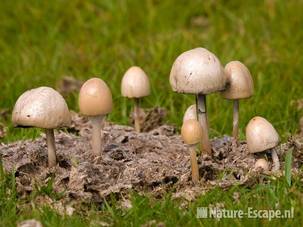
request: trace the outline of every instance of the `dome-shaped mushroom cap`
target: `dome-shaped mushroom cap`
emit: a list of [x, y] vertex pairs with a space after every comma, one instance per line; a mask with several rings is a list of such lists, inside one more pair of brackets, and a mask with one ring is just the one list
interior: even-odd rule
[[252, 97], [254, 88], [252, 77], [248, 69], [245, 65], [238, 61], [230, 61], [225, 67], [225, 74], [227, 78], [227, 85], [226, 89], [222, 93], [223, 97], [227, 99], [240, 99]]
[[246, 136], [248, 149], [250, 153], [255, 153], [264, 151], [273, 148], [279, 144], [279, 136], [278, 134], [270, 122], [263, 118], [258, 116], [256, 116], [250, 120], [246, 128]]
[[112, 102], [112, 95], [110, 90], [106, 83], [102, 80], [98, 78], [90, 78], [92, 79], [87, 80], [82, 86], [80, 90], [79, 97], [79, 104], [80, 112], [85, 115], [90, 116], [105, 115], [111, 112], [112, 110], [113, 103]]
[[63, 97], [55, 90], [49, 87], [39, 87], [25, 92], [19, 97], [14, 107], [12, 117], [13, 124], [16, 126], [22, 126], [43, 128], [47, 129], [51, 129], [70, 125], [71, 119], [70, 113], [68, 107]]
[[200, 142], [202, 135], [202, 129], [198, 121], [193, 119], [191, 119], [184, 122], [181, 129], [181, 134], [182, 138], [186, 144], [196, 144]]
[[180, 93], [201, 94], [208, 94], [213, 92], [220, 91], [224, 89], [226, 84], [226, 79], [223, 68], [218, 58], [212, 53], [206, 49], [202, 48], [196, 48], [185, 52], [178, 56], [173, 65], [170, 74], [170, 83], [172, 87], [173, 91]]
[[197, 120], [197, 113], [196, 104], [192, 104], [194, 105], [189, 106], [185, 112], [183, 118], [183, 122], [184, 122], [191, 119], [196, 120]]
[[126, 72], [123, 77], [121, 84], [121, 90], [122, 96], [130, 98], [139, 98], [147, 96], [150, 94], [150, 84], [148, 76], [146, 74], [140, 67], [136, 66], [131, 66]]
[[260, 168], [264, 170], [264, 171], [268, 171], [269, 169], [269, 165], [267, 161], [265, 159], [261, 158], [262, 159], [258, 159], [255, 163], [254, 168], [256, 169]]

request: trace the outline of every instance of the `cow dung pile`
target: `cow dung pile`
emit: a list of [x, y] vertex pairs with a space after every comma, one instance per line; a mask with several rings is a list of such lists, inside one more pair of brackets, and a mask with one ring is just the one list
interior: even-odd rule
[[291, 137], [288, 142], [280, 145], [277, 150], [281, 163], [281, 171], [275, 172], [262, 172], [254, 170], [254, 164], [258, 156], [266, 156], [271, 163], [270, 152], [258, 155], [248, 153], [245, 141], [241, 141], [237, 148], [233, 149], [231, 137], [225, 136], [221, 138], [215, 138], [211, 141], [213, 152], [213, 156], [199, 155], [198, 162], [201, 179], [198, 185], [193, 185], [191, 181], [191, 173], [189, 152], [187, 148], [173, 126], [167, 125], [159, 125], [149, 126], [149, 132], [136, 133], [132, 127], [113, 124], [108, 122], [104, 124], [103, 139], [103, 152], [102, 157], [93, 157], [91, 153], [90, 138], [91, 127], [86, 119], [74, 113], [72, 127], [65, 131], [57, 131], [55, 135], [57, 148], [58, 166], [48, 169], [47, 158], [47, 149], [45, 141], [45, 135], [33, 140], [20, 141], [9, 144], [0, 144], [0, 155], [5, 172], [15, 172], [18, 195], [25, 196], [51, 181], [55, 192], [62, 193], [65, 201], [75, 201], [101, 203], [110, 196], [115, 195], [117, 199], [123, 197], [131, 191], [142, 193], [149, 193], [159, 198], [169, 191], [177, 198], [182, 197], [189, 201], [215, 187], [226, 189], [235, 185], [242, 185], [246, 187], [250, 187], [257, 183], [269, 181], [271, 177], [283, 174], [285, 152], [292, 149], [294, 156], [293, 171], [297, 171], [302, 164], [303, 140], [302, 136]]

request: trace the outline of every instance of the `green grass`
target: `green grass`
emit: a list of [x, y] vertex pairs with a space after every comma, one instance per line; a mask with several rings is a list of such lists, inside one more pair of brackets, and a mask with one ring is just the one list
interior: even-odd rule
[[[263, 1], [247, 0], [219, 1], [151, 0], [141, 1], [137, 0], [71, 1], [64, 0], [44, 1], [35, 0], [19, 1], [1, 0], [0, 6], [0, 108], [11, 111], [18, 96], [28, 89], [44, 85], [55, 87], [63, 76], [69, 75], [82, 80], [97, 76], [105, 80], [112, 90], [114, 101], [114, 111], [108, 116], [111, 121], [124, 124], [128, 122], [128, 116], [132, 103], [120, 95], [120, 82], [124, 72], [132, 65], [140, 65], [150, 77], [153, 93], [142, 102], [145, 107], [160, 106], [167, 108], [168, 112], [167, 121], [180, 127], [182, 116], [186, 108], [194, 102], [194, 96], [177, 94], [171, 91], [168, 79], [171, 66], [176, 57], [185, 50], [200, 46], [207, 48], [216, 54], [224, 65], [232, 60], [239, 60], [245, 63], [252, 73], [255, 85], [255, 93], [253, 97], [240, 103], [240, 135], [243, 139], [245, 126], [253, 116], [260, 115], [268, 119], [277, 129], [283, 140], [296, 131], [300, 113], [290, 102], [302, 97], [303, 89], [302, 77], [303, 71], [302, 64], [303, 60], [302, 49], [303, 32], [301, 28], [303, 19], [303, 1], [267, 0]], [[180, 211], [169, 198], [159, 201], [154, 201], [144, 197], [134, 196], [134, 208], [130, 211], [121, 211], [114, 208], [105, 208], [104, 214], [115, 224], [133, 223], [138, 225], [152, 219], [165, 221], [168, 225], [201, 224], [194, 216], [194, 208]], [[13, 177], [5, 177], [1, 179], [1, 188], [4, 181], [8, 181], [12, 188], [1, 189], [1, 225], [11, 226], [16, 221], [31, 216], [39, 217], [47, 226], [55, 226], [61, 221], [61, 225], [70, 226], [85, 225], [91, 221], [80, 216], [62, 218], [49, 209], [20, 212], [15, 206], [21, 202], [15, 195]], [[301, 196], [302, 185], [293, 184], [291, 189], [286, 188], [284, 182], [277, 181], [269, 185], [260, 185], [252, 190], [237, 188], [243, 195], [241, 207], [245, 208], [250, 203], [260, 207], [272, 206], [274, 201], [281, 200], [282, 208], [291, 204], [302, 207]], [[208, 95], [208, 106], [211, 137], [231, 133], [232, 104], [217, 94]], [[5, 120], [0, 117], [0, 121], [9, 126], [8, 135], [0, 142], [6, 142], [39, 136], [39, 131], [31, 129], [13, 129], [9, 120]], [[191, 206], [204, 205], [216, 201], [225, 201], [229, 207], [235, 207], [230, 201], [231, 190], [223, 194], [221, 190], [213, 190]], [[78, 110], [76, 93], [66, 98], [70, 109]], [[296, 221], [303, 219], [299, 207], [296, 212]], [[92, 217], [98, 219], [103, 217], [93, 211]], [[260, 200], [252, 199], [254, 194], [259, 192]], [[250, 220], [254, 222], [264, 223], [259, 220]], [[236, 221], [230, 221], [237, 225], [241, 224]]]

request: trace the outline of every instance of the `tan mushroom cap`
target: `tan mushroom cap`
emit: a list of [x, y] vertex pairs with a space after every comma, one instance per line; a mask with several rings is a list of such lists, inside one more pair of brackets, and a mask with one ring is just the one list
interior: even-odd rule
[[191, 119], [184, 122], [181, 129], [181, 136], [185, 143], [190, 145], [199, 143], [201, 141], [202, 133], [202, 129], [199, 122], [196, 120]]
[[254, 86], [252, 77], [248, 69], [244, 64], [239, 61], [230, 61], [225, 67], [225, 74], [227, 78], [227, 89], [222, 92], [222, 96], [227, 99], [242, 99], [251, 97], [253, 94]]
[[275, 129], [270, 122], [269, 122], [264, 118], [257, 116], [250, 120], [246, 128], [246, 137], [247, 141], [248, 149], [250, 153], [255, 153], [260, 152], [276, 147], [279, 143], [279, 136]]
[[52, 129], [69, 125], [71, 121], [70, 113], [67, 105], [63, 97], [55, 90], [49, 87], [39, 87], [25, 92], [19, 97], [14, 107], [12, 117], [12, 121], [15, 126], [34, 127], [49, 129]]
[[148, 76], [146, 74], [140, 67], [136, 66], [131, 66], [126, 72], [123, 77], [121, 84], [121, 90], [122, 96], [130, 98], [139, 98], [147, 96], [150, 94], [150, 84]]
[[261, 158], [262, 159], [258, 159], [255, 163], [254, 168], [256, 169], [260, 168], [264, 170], [265, 171], [269, 171], [269, 165], [267, 161], [265, 159]]
[[213, 92], [220, 91], [224, 89], [226, 84], [226, 79], [223, 68], [218, 58], [211, 52], [204, 48], [196, 48], [185, 52], [178, 56], [173, 65], [170, 74], [170, 83], [172, 87], [173, 91], [180, 93], [201, 94], [208, 94]]
[[79, 97], [79, 104], [80, 112], [85, 115], [90, 116], [106, 115], [112, 111], [113, 104], [112, 99], [112, 95], [110, 90], [106, 83], [102, 80], [98, 78], [92, 78], [88, 80], [82, 85], [82, 86], [80, 90]]
[[197, 113], [196, 104], [192, 104], [194, 105], [189, 106], [185, 112], [183, 118], [183, 122], [184, 122], [191, 119], [193, 120], [197, 120]]

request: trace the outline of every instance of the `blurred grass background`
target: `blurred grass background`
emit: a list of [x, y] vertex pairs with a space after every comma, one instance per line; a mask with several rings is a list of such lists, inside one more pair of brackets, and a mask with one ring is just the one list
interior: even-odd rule
[[[302, 97], [303, 88], [302, 83], [303, 61], [302, 48], [303, 32], [302, 28], [303, 14], [303, 0], [292, 1], [276, 0], [220, 1], [212, 0], [208, 1], [198, 0], [193, 1], [151, 0], [141, 1], [137, 0], [71, 1], [64, 0], [44, 1], [35, 0], [21, 1], [1, 0], [0, 5], [0, 109], [12, 109], [16, 100], [25, 90], [40, 86], [56, 87], [63, 76], [72, 76], [83, 81], [95, 75], [105, 80], [112, 90], [114, 101], [114, 111], [108, 117], [114, 122], [126, 124], [132, 103], [120, 96], [120, 81], [125, 71], [132, 65], [139, 65], [146, 71], [150, 78], [152, 86], [152, 94], [144, 100], [144, 107], [162, 106], [168, 109], [168, 122], [180, 126], [184, 110], [195, 101], [193, 96], [173, 93], [168, 80], [170, 69], [176, 57], [184, 51], [200, 46], [204, 47], [215, 53], [224, 65], [232, 60], [239, 60], [246, 64], [252, 73], [255, 85], [255, 94], [251, 99], [240, 101], [240, 117], [241, 137], [244, 138], [245, 126], [253, 116], [260, 115], [272, 122], [284, 139], [291, 133], [296, 132], [299, 113], [290, 101]], [[225, 133], [230, 134], [232, 126], [232, 103], [221, 98], [218, 94], [208, 96], [208, 105], [211, 136], [219, 136]], [[5, 141], [31, 137], [38, 131], [14, 129], [10, 128]], [[77, 93], [67, 98], [70, 109], [78, 110], [77, 101]], [[8, 124], [9, 120], [1, 120]]]

